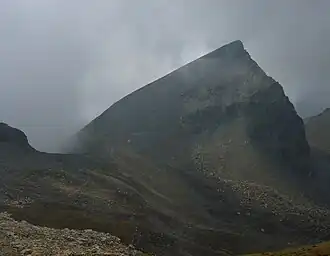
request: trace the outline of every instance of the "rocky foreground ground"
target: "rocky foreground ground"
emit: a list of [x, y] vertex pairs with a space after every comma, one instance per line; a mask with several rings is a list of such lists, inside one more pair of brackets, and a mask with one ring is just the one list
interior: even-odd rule
[[247, 256], [326, 256], [330, 255], [330, 242], [324, 242], [324, 243], [296, 248], [286, 249], [281, 251], [275, 252], [269, 252], [261, 253], [246, 255]]
[[39, 255], [45, 256], [50, 255], [59, 255], [63, 256], [74, 255], [98, 255], [121, 256], [141, 256], [146, 255], [134, 249], [133, 246], [126, 246], [122, 244], [119, 238], [109, 235], [111, 234], [97, 232], [90, 230], [77, 230], [63, 229], [59, 230], [50, 228], [34, 226], [24, 221], [15, 221], [8, 213], [0, 213], [0, 255], [26, 255], [34, 256]]

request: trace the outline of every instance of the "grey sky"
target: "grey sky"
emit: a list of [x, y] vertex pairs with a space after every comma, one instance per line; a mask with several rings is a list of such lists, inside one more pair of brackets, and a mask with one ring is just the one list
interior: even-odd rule
[[288, 95], [306, 115], [315, 113], [330, 105], [330, 85], [327, 78], [330, 71], [330, 0], [279, 0], [275, 1], [259, 0], [137, 0], [2, 0], [0, 4], [0, 120], [22, 129], [27, 133], [32, 144], [40, 150], [55, 151], [65, 139], [126, 94], [163, 75], [185, 63], [232, 40], [241, 39], [252, 56], [268, 74], [272, 76], [284, 86]]

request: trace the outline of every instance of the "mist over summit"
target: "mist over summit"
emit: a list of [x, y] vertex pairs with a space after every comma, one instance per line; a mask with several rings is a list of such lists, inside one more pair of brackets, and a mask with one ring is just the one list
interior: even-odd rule
[[247, 2], [227, 0], [219, 1], [197, 1], [179, 0], [172, 4], [167, 1], [154, 1], [146, 0], [139, 4], [120, 0], [92, 2], [84, 0], [79, 4], [50, 0], [46, 2], [41, 1], [25, 2], [1, 1], [0, 7], [3, 11], [0, 20], [1, 25], [0, 60], [0, 113], [2, 121], [23, 130], [27, 134], [32, 145], [39, 150], [44, 151], [58, 152], [61, 144], [77, 131], [100, 114], [112, 104], [136, 89], [225, 44], [238, 38], [244, 42], [246, 48], [266, 73], [278, 80], [283, 87], [286, 94], [295, 105], [300, 115], [304, 117], [317, 114], [329, 105], [328, 67], [329, 63], [329, 2], [321, 0], [315, 5], [307, 1], [294, 0], [289, 2], [284, 0], [270, 1], [254, 0]]

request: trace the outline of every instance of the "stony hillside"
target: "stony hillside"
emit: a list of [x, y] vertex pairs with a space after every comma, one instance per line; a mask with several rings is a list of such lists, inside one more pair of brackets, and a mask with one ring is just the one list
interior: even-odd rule
[[[32, 224], [53, 228], [90, 229], [119, 237], [125, 245], [132, 244], [141, 251], [162, 256], [208, 256], [242, 254], [251, 252], [277, 250], [285, 247], [318, 242], [330, 238], [330, 214], [326, 207], [319, 206], [315, 200], [325, 190], [317, 189], [320, 176], [306, 139], [303, 123], [278, 83], [266, 74], [251, 58], [240, 41], [235, 41], [179, 69], [127, 96], [112, 106], [77, 135], [73, 154], [48, 154], [37, 151], [30, 147], [25, 134], [4, 124], [0, 126], [0, 210], [11, 214], [14, 219], [27, 221]], [[322, 187], [327, 187], [327, 179], [323, 179]]]
[[[67, 155], [47, 154], [21, 147], [7, 141], [4, 145], [0, 143], [1, 180], [0, 201], [0, 210], [8, 212], [17, 220], [24, 220], [36, 225], [54, 228], [91, 229], [101, 232], [107, 232], [120, 238], [125, 245], [133, 244], [142, 251], [159, 255], [227, 255], [264, 250], [271, 250], [286, 247], [288, 243], [295, 245], [319, 241], [327, 238], [329, 234], [330, 216], [327, 210], [306, 202], [299, 204], [288, 196], [284, 195], [270, 187], [249, 182], [224, 179], [216, 177], [206, 176], [201, 172], [174, 169], [171, 165], [161, 169], [138, 155], [122, 156], [115, 156], [112, 163], [105, 164], [81, 155]], [[257, 238], [260, 243], [253, 243]], [[11, 150], [7, 150], [9, 145]]]
[[[240, 41], [235, 41], [216, 50], [147, 85], [120, 100], [84, 128], [75, 138], [78, 142], [74, 151], [87, 154], [105, 161], [112, 160], [124, 171], [163, 199], [161, 206], [156, 201], [151, 203], [154, 208], [171, 215], [173, 219], [188, 222], [199, 233], [198, 227], [202, 226], [211, 231], [210, 238], [223, 237], [222, 242], [210, 243], [205, 247], [234, 252], [253, 250], [257, 247], [285, 246], [289, 243], [298, 243], [301, 237], [317, 239], [313, 232], [324, 232], [323, 238], [329, 234], [323, 223], [328, 218], [318, 214], [324, 211], [313, 202], [325, 203], [329, 177], [323, 174], [312, 155], [307, 141], [303, 122], [286, 96], [280, 84], [266, 74], [249, 55]], [[308, 209], [318, 212], [316, 224], [311, 218]], [[251, 238], [260, 241], [259, 245], [245, 243]], [[285, 217], [275, 213], [278, 206]], [[257, 191], [260, 193], [260, 197], [251, 198]], [[234, 240], [237, 248], [230, 248]], [[261, 230], [266, 230], [263, 226], [269, 227], [268, 233]], [[305, 229], [312, 233], [303, 235]], [[265, 202], [260, 201], [265, 194]], [[289, 219], [283, 225], [283, 219]]]
[[291, 248], [280, 251], [275, 252], [259, 253], [247, 255], [248, 256], [299, 256], [326, 256], [330, 255], [330, 242], [325, 242], [319, 244], [306, 246], [295, 248]]
[[122, 244], [118, 238], [105, 233], [100, 233], [90, 230], [84, 230], [80, 231], [67, 229], [58, 230], [44, 227], [35, 226], [23, 221], [18, 222], [13, 219], [7, 213], [0, 213], [0, 255], [17, 256], [25, 256], [29, 255], [38, 256], [58, 256], [81, 255], [100, 255], [123, 256], [145, 256], [147, 255], [137, 251], [131, 246], [129, 247]]

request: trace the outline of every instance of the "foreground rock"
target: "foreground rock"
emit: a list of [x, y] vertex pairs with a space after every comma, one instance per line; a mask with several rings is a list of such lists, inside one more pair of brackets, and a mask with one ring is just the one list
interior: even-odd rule
[[106, 233], [102, 233], [89, 230], [84, 230], [80, 231], [67, 229], [63, 229], [59, 230], [50, 228], [35, 226], [24, 221], [19, 222], [12, 219], [8, 213], [0, 213], [0, 255], [59, 255], [63, 256], [70, 255], [100, 255], [123, 256], [143, 256], [144, 254], [135, 250], [133, 247], [123, 245], [119, 238], [110, 235]]

